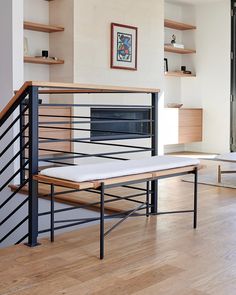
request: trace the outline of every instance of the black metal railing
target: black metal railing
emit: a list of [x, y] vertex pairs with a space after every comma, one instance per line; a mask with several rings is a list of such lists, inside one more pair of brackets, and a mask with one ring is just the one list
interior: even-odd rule
[[[71, 94], [80, 92], [80, 87], [61, 87], [54, 84], [47, 83], [44, 85], [29, 85], [0, 119], [0, 126], [1, 130], [0, 143], [2, 149], [0, 155], [2, 166], [0, 171], [2, 184], [0, 188], [0, 192], [4, 192], [4, 198], [0, 203], [0, 212], [6, 212], [8, 204], [14, 200], [23, 189], [27, 191], [27, 195], [22, 202], [5, 215], [0, 225], [7, 223], [22, 207], [27, 206], [27, 214], [15, 223], [0, 239], [0, 243], [6, 240], [11, 236], [24, 224], [28, 221], [28, 229], [16, 243], [20, 243], [28, 238], [28, 246], [37, 246], [38, 235], [50, 231], [50, 229], [39, 229], [39, 217], [50, 215], [50, 211], [38, 212], [38, 184], [33, 178], [40, 170], [42, 166], [60, 166], [75, 165], [88, 158], [90, 162], [99, 158], [108, 160], [125, 161], [147, 152], [151, 155], [157, 155], [158, 144], [157, 139], [157, 126], [158, 92], [140, 91], [142, 93], [148, 94], [146, 105], [128, 104], [124, 105], [97, 103], [59, 103], [39, 103], [39, 96], [46, 94]], [[98, 118], [91, 115], [91, 108], [112, 108], [116, 109], [125, 108], [144, 108], [149, 110], [150, 115], [148, 119], [116, 118], [109, 117]], [[131, 132], [124, 129], [110, 130], [95, 130], [103, 135], [91, 136], [92, 124], [113, 124], [119, 126], [123, 122], [131, 124], [148, 124], [148, 133]], [[141, 203], [137, 198], [146, 195], [146, 189], [132, 186], [125, 186], [132, 192], [121, 198], [137, 203]], [[126, 93], [135, 95], [138, 91], [114, 90], [82, 89], [81, 94], [96, 93], [102, 93], [106, 96], [110, 93]], [[157, 210], [157, 181], [153, 181], [150, 191], [151, 195], [151, 209], [154, 214]], [[98, 206], [99, 202], [81, 205], [55, 210], [55, 214], [77, 209], [86, 209], [92, 206]], [[85, 223], [85, 219], [77, 220], [68, 220], [54, 229], [61, 229]], [[50, 108], [61, 108], [66, 107], [72, 110], [70, 115], [64, 115], [51, 113]], [[120, 196], [112, 192], [106, 195], [109, 199], [104, 204], [120, 200]], [[77, 192], [77, 190], [65, 190], [61, 192], [55, 192], [55, 197]], [[10, 191], [8, 187], [12, 182], [16, 183], [15, 189], [9, 195], [5, 196]], [[140, 140], [149, 138], [149, 145], [140, 144]], [[91, 194], [97, 194], [97, 190], [85, 189]], [[66, 144], [71, 148], [61, 148], [59, 144]], [[10, 149], [12, 149], [10, 158], [5, 160]], [[40, 91], [39, 87], [47, 87], [47, 90]], [[98, 220], [98, 218], [91, 218], [90, 222]], [[51, 193], [47, 193], [44, 197], [49, 197]], [[79, 115], [77, 110], [84, 110]], [[68, 132], [65, 139], [63, 132]], [[47, 114], [42, 113], [46, 107]], [[60, 224], [60, 219], [55, 222]]]

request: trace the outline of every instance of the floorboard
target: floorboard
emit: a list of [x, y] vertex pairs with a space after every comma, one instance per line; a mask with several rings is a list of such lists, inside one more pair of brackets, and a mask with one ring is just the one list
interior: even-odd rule
[[[31, 249], [23, 245], [15, 246], [0, 250], [0, 295], [43, 295], [47, 294], [82, 295], [86, 294], [101, 295], [123, 295], [127, 294], [146, 295], [236, 295], [236, 190], [204, 185], [199, 185], [199, 222], [197, 231], [192, 229], [192, 214], [135, 218], [128, 220], [119, 227], [106, 239], [105, 247], [105, 257], [104, 261], [99, 261], [99, 229], [98, 225], [63, 234], [57, 235], [55, 243], [51, 244], [47, 238], [41, 240], [41, 246]], [[179, 178], [163, 181], [160, 186], [160, 210], [180, 209], [189, 209], [192, 205], [192, 184], [183, 182]], [[216, 174], [216, 164], [208, 162], [208, 170]]]

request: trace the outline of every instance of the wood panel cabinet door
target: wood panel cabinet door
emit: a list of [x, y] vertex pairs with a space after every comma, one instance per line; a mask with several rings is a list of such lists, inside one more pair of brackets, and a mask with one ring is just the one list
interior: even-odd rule
[[163, 114], [162, 118], [162, 123], [164, 127], [163, 138], [165, 145], [178, 144], [183, 144], [195, 142], [202, 142], [202, 131], [203, 109], [189, 109], [165, 108]]
[[179, 144], [183, 143], [200, 142], [202, 141], [202, 109], [180, 109], [179, 112]]

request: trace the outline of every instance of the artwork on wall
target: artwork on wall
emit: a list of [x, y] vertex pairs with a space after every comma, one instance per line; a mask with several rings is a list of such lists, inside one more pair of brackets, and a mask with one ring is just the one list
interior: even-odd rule
[[119, 69], [132, 70], [137, 70], [137, 47], [138, 33], [138, 29], [139, 28], [120, 24], [112, 23], [111, 26], [111, 68]]

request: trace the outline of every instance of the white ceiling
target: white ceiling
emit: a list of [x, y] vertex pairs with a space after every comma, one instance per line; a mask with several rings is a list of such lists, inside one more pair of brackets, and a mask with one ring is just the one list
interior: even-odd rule
[[201, 3], [205, 3], [210, 2], [208, 3], [212, 2], [216, 2], [220, 0], [166, 0], [166, 2], [180, 4], [178, 3], [187, 4], [196, 5]]

